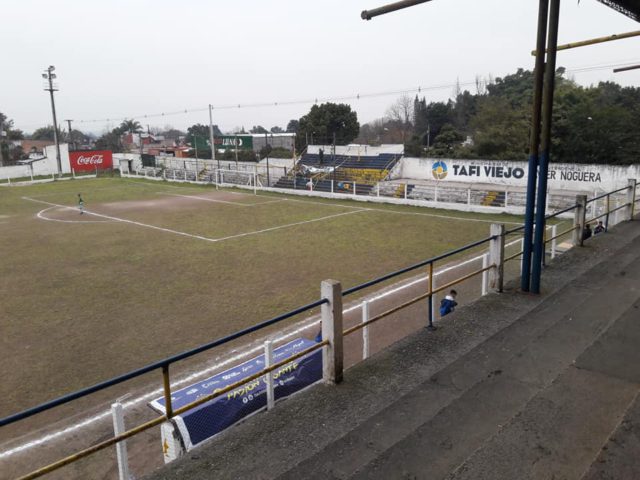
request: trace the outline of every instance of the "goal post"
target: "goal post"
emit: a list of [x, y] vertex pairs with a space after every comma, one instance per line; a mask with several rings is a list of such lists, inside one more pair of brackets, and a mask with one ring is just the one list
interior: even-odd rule
[[252, 171], [246, 171], [230, 169], [215, 169], [215, 173], [213, 177], [215, 180], [217, 186], [228, 186], [250, 189], [257, 193], [258, 181], [257, 174]]

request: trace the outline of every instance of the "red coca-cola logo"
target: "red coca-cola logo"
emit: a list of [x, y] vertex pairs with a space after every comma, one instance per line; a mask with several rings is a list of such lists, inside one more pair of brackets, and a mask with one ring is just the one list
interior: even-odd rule
[[77, 164], [80, 165], [98, 165], [103, 163], [103, 155], [94, 155], [90, 156], [79, 156], [77, 159]]
[[70, 166], [75, 172], [88, 171], [93, 171], [97, 169], [106, 169], [113, 168], [113, 159], [111, 151], [103, 150], [94, 150], [88, 151], [83, 151], [69, 152]]

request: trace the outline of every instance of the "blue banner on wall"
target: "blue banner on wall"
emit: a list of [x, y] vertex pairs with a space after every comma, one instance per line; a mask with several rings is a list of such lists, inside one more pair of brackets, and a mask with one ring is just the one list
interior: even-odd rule
[[[189, 450], [206, 439], [210, 438], [243, 419], [266, 407], [266, 384], [264, 376], [245, 384], [215, 399], [174, 418], [182, 436], [186, 449]], [[276, 400], [286, 397], [322, 379], [322, 350], [317, 350], [273, 371], [274, 383], [274, 395]], [[172, 392], [172, 405], [174, 410], [258, 372], [264, 368], [265, 358], [261, 355], [231, 369], [179, 390]], [[274, 363], [279, 362], [315, 344], [315, 342], [301, 338], [274, 349]], [[162, 414], [166, 413], [164, 398], [159, 398], [148, 404]]]

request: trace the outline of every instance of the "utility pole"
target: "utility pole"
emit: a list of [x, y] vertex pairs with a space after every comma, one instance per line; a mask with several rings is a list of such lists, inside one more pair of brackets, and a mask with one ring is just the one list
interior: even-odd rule
[[[72, 145], [72, 138], [71, 134], [72, 130], [71, 123], [73, 120], [69, 119], [63, 120], [68, 123], [68, 141], [69, 145]], [[75, 144], [73, 144], [74, 146], [74, 151], [75, 149]]]
[[[211, 104], [209, 104], [209, 113], [210, 123], [209, 127], [210, 131], [210, 139], [212, 156], [212, 160], [216, 160], [215, 153], [215, 141], [212, 114], [212, 110], [213, 108]], [[220, 169], [220, 163], [218, 159], [218, 169]]]
[[3, 129], [3, 121], [1, 117], [0, 118], [0, 167], [4, 166], [4, 156], [2, 147], [3, 143], [3, 140], [5, 133]]
[[54, 140], [56, 148], [56, 155], [58, 171], [59, 176], [62, 176], [62, 168], [60, 150], [58, 134], [58, 127], [57, 123], [55, 106], [54, 97], [54, 91], [58, 91], [58, 88], [54, 88], [53, 81], [57, 76], [53, 72], [56, 68], [52, 65], [50, 65], [41, 76], [48, 81], [48, 88], [43, 89], [46, 91], [49, 91], [50, 95], [52, 111], [53, 121], [54, 136]]
[[239, 145], [237, 133], [236, 131], [234, 142], [235, 146], [235, 156], [236, 170], [240, 169], [239, 168], [238, 163], [238, 151]]

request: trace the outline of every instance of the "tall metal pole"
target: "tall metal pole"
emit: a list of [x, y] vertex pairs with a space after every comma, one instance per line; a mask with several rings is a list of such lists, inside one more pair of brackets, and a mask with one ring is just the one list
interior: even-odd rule
[[[71, 147], [72, 141], [71, 133], [72, 131], [71, 123], [73, 120], [68, 119], [63, 121], [66, 121], [68, 124], [68, 143]], [[75, 150], [75, 147], [74, 148]]]
[[235, 146], [235, 156], [236, 170], [240, 169], [239, 168], [238, 163], [238, 148], [239, 148], [237, 132], [236, 131], [235, 138], [235, 142], [234, 140]]
[[551, 132], [555, 78], [556, 56], [559, 24], [560, 6], [560, 0], [551, 0], [548, 41], [548, 47], [543, 100], [543, 113], [541, 137], [541, 150], [539, 166], [539, 186], [537, 194], [537, 198], [533, 252], [533, 260], [531, 280], [531, 291], [536, 294], [540, 293], [540, 282], [542, 265], [544, 260], [545, 248], [544, 240], [547, 191], [547, 177], [550, 154]]
[[[212, 160], [216, 160], [215, 153], [215, 142], [213, 123], [212, 114], [212, 110], [213, 108], [211, 104], [209, 104], [210, 132], [210, 139], [212, 156]], [[220, 169], [220, 162], [218, 159], [218, 169]]]
[[521, 289], [527, 293], [530, 289], [531, 261], [536, 186], [537, 182], [537, 173], [539, 157], [540, 122], [542, 105], [542, 94], [544, 75], [544, 53], [546, 45], [546, 40], [549, 6], [549, 0], [539, 0], [537, 43], [537, 53], [534, 74], [534, 94], [528, 165], [528, 176], [526, 200], [525, 219], [521, 281]]
[[54, 142], [56, 147], [56, 157], [57, 161], [58, 173], [61, 177], [62, 173], [62, 169], [59, 141], [57, 120], [55, 107], [54, 96], [53, 92], [59, 90], [53, 86], [53, 79], [56, 78], [55, 74], [51, 73], [55, 70], [55, 66], [50, 65], [43, 75], [48, 81], [49, 88], [45, 88], [46, 91], [49, 91], [50, 95], [52, 111], [53, 121]]
[[2, 147], [4, 136], [3, 138], [4, 133], [3, 126], [3, 121], [1, 117], [0, 118], [0, 167], [4, 166], [4, 155]]

